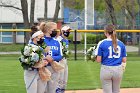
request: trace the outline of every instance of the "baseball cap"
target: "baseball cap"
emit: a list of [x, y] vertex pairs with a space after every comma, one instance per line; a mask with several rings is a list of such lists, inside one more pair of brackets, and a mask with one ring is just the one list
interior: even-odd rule
[[67, 25], [66, 25], [62, 27], [61, 30], [62, 31], [68, 31], [68, 32], [72, 29]]

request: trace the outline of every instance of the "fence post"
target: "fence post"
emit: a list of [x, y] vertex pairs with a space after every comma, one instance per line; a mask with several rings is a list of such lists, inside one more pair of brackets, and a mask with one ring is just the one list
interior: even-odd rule
[[74, 59], [77, 60], [77, 30], [75, 30], [74, 33], [75, 39], [74, 37], [75, 41], [74, 44], [75, 54]]
[[24, 47], [26, 44], [26, 37], [25, 39], [26, 32], [24, 30]]
[[[13, 31], [13, 37], [13, 43], [16, 44], [16, 31]], [[16, 29], [17, 29], [16, 23], [14, 23], [13, 22], [12, 27], [13, 30]]]
[[[138, 54], [140, 57], [140, 38], [139, 36], [139, 41], [138, 46], [139, 44], [138, 50]], [[140, 33], [139, 34], [140, 36]]]

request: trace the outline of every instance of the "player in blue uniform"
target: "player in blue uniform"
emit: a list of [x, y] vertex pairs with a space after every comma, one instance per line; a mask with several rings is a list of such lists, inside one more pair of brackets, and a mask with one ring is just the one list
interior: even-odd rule
[[[42, 82], [42, 81], [39, 75], [38, 68], [32, 67], [29, 68], [24, 70], [24, 79], [26, 87], [27, 93], [44, 93], [45, 89], [45, 88], [44, 84], [46, 83]], [[31, 33], [31, 37], [29, 45], [31, 46], [38, 47], [41, 45], [39, 44], [42, 44], [44, 40], [44, 33], [41, 31], [34, 30], [32, 29]], [[48, 62], [44, 60], [44, 67], [47, 63], [48, 65]], [[40, 48], [42, 51], [43, 53], [43, 48], [41, 47]]]
[[115, 26], [110, 24], [110, 25], [105, 26], [105, 31], [104, 33], [107, 38], [103, 40], [98, 43], [97, 48], [95, 54], [96, 56], [97, 54], [97, 62], [101, 62], [100, 78], [101, 80], [103, 91], [103, 93], [119, 93], [120, 91], [120, 86], [122, 78], [123, 73], [126, 65], [126, 50], [125, 45], [121, 41], [117, 39], [116, 35]]
[[[53, 38], [56, 36], [57, 32], [56, 29], [57, 31], [57, 24], [53, 22], [46, 22], [48, 23], [41, 24], [40, 30], [41, 29], [45, 35], [45, 40], [44, 40], [47, 46], [48, 47], [50, 48], [48, 52], [45, 54], [46, 56], [47, 61], [50, 62], [55, 61], [58, 62], [61, 60], [62, 60], [62, 55], [59, 42]], [[59, 76], [59, 72], [54, 71], [54, 70], [50, 64], [50, 63], [47, 65], [47, 67], [50, 71], [52, 73], [51, 80], [47, 82], [47, 84], [45, 93], [55, 93], [55, 92], [57, 85]]]
[[60, 43], [61, 42], [62, 45], [63, 59], [61, 62], [64, 66], [64, 71], [63, 69], [60, 73], [60, 76], [57, 88], [56, 93], [64, 93], [65, 91], [66, 85], [67, 87], [68, 75], [68, 67], [67, 60], [67, 56], [66, 56], [68, 52], [69, 40], [67, 38], [69, 37], [70, 31], [71, 30], [69, 26], [66, 25], [61, 28], [60, 36], [57, 37], [57, 39]]

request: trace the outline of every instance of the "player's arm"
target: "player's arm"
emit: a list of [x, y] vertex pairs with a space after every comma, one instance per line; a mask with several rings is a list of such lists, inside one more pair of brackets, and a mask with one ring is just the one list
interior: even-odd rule
[[122, 60], [123, 63], [126, 63], [127, 59], [126, 57], [123, 57]]
[[125, 45], [123, 45], [122, 50], [122, 62], [125, 63], [126, 63], [127, 59], [127, 56], [126, 49]]
[[125, 71], [127, 58], [126, 55], [127, 57], [126, 50], [125, 44], [122, 49], [122, 55], [123, 59], [122, 57], [122, 63], [123, 71]]
[[126, 62], [127, 58], [125, 57], [122, 58], [122, 63], [123, 71], [125, 71], [126, 66]]

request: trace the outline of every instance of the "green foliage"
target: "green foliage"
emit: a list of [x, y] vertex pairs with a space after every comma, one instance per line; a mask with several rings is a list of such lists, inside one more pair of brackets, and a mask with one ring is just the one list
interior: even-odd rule
[[68, 58], [70, 54], [69, 50], [68, 49], [68, 45], [67, 47], [66, 42], [61, 41], [61, 43], [63, 47], [62, 51], [63, 53], [63, 57]]
[[[64, 6], [67, 7], [74, 9], [80, 9], [78, 10], [84, 9], [85, 6], [84, 5], [85, 1], [84, 3], [85, 0], [64, 0]], [[94, 9], [98, 11], [104, 11], [106, 7], [105, 4], [104, 0], [94, 0]]]
[[47, 46], [45, 42], [44, 42], [40, 45], [38, 46], [41, 46], [44, 50]]
[[[87, 34], [87, 44], [96, 44], [101, 40], [105, 38], [103, 34], [96, 34], [91, 33]], [[83, 40], [80, 42], [84, 44], [84, 35], [82, 35], [83, 39]]]
[[[105, 38], [106, 37], [102, 34], [97, 34], [89, 33], [85, 36], [87, 36], [87, 44], [96, 44], [101, 40]], [[73, 41], [73, 35], [71, 34], [68, 39], [71, 41]], [[84, 44], [84, 34], [82, 34], [82, 38], [81, 43]]]
[[[121, 11], [122, 7], [125, 7], [127, 11], [128, 7], [129, 8], [131, 12], [132, 10], [135, 15], [139, 10], [139, 7], [137, 1], [138, 0], [132, 0], [134, 1], [130, 0], [116, 0], [118, 1], [113, 1], [113, 5], [115, 9], [116, 13], [117, 12]], [[132, 7], [134, 7], [133, 11], [132, 8]], [[133, 3], [132, 4], [132, 2], [133, 2]]]
[[80, 10], [84, 9], [84, 0], [64, 0], [64, 6], [67, 7], [74, 9], [79, 9]]
[[[116, 13], [121, 11], [122, 10], [122, 6], [126, 8], [126, 6], [127, 8], [128, 6], [131, 11], [132, 7], [134, 7], [134, 11], [132, 12], [137, 13], [139, 11], [139, 7], [137, 1], [139, 0], [132, 0], [134, 1], [130, 0], [112, 0], [113, 6], [115, 10]], [[94, 4], [95, 10], [100, 11], [105, 11], [107, 7], [106, 6], [105, 0], [94, 0]], [[133, 1], [133, 5], [132, 3]]]
[[94, 9], [97, 11], [105, 11], [106, 7], [105, 2], [104, 0], [94, 0]]

